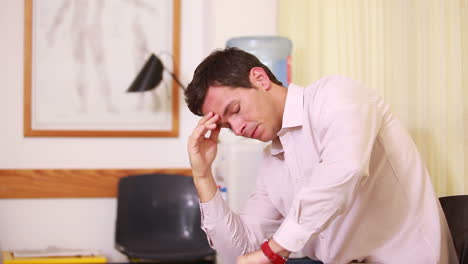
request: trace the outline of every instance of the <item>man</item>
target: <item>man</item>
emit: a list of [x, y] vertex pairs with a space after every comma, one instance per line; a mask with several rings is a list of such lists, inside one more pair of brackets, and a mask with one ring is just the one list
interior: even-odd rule
[[[198, 66], [185, 94], [188, 106], [193, 113], [203, 116], [189, 138], [188, 149], [195, 185], [199, 195], [202, 214], [202, 225], [211, 243], [225, 263], [283, 263], [291, 252], [301, 251], [310, 258], [329, 263], [458, 263], [446, 221], [426, 169], [410, 136], [390, 112], [389, 108], [375, 92], [352, 80], [342, 77], [326, 77], [305, 88], [292, 84], [286, 89], [255, 56], [235, 48], [214, 51]], [[255, 191], [240, 214], [231, 211], [218, 192], [210, 169], [216, 156], [218, 135], [222, 127], [228, 128], [238, 135], [272, 143], [264, 153]]]

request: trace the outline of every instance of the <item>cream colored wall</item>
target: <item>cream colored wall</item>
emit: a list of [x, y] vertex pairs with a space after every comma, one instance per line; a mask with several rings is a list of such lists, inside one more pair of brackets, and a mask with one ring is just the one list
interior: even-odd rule
[[439, 196], [463, 194], [468, 193], [468, 102], [468, 0], [453, 0], [449, 1], [431, 0], [418, 1], [398, 0], [361, 0], [357, 1], [299, 0], [295, 1], [281, 0], [279, 4], [279, 33], [291, 38], [294, 44], [293, 61], [293, 81], [306, 85], [325, 75], [336, 74], [346, 75], [359, 80], [379, 91], [391, 108], [394, 114], [405, 124], [412, 136], [428, 168], [436, 191]]
[[[181, 96], [180, 138], [24, 138], [22, 134], [23, 53], [23, 0], [2, 0], [2, 7], [0, 11], [0, 59], [0, 135], [0, 168], [146, 168], [169, 167], [189, 167], [186, 151], [186, 140], [197, 120], [186, 108]], [[48, 246], [57, 246], [99, 249], [113, 261], [125, 260], [114, 248], [114, 236], [116, 203], [116, 199], [10, 199], [0, 201], [0, 250], [27, 248], [42, 248]], [[181, 78], [184, 83], [188, 83], [196, 66], [212, 49], [222, 47], [228, 38], [239, 35], [276, 34], [276, 0], [247, 1], [209, 0], [182, 0], [181, 61]]]

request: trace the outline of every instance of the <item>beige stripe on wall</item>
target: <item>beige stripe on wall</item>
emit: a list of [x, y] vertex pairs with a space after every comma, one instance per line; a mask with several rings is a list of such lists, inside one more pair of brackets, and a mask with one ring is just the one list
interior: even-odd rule
[[287, 36], [293, 41], [292, 72], [293, 82], [302, 85], [306, 85], [326, 75], [341, 74], [360, 80], [381, 93], [394, 112], [409, 130], [430, 172], [438, 196], [461, 194], [468, 194], [468, 80], [468, 0], [351, 0], [299, 0], [295, 1], [279, 0], [278, 27], [280, 35]]

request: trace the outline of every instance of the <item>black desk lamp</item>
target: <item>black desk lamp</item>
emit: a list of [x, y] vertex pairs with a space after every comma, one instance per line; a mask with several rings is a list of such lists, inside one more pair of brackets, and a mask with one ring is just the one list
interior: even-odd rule
[[172, 77], [177, 84], [185, 91], [185, 87], [178, 79], [175, 75], [166, 68], [164, 66], [161, 60], [155, 55], [151, 54], [149, 58], [146, 62], [144, 66], [127, 90], [127, 92], [143, 92], [155, 89], [161, 82], [163, 77], [163, 71], [166, 70]]

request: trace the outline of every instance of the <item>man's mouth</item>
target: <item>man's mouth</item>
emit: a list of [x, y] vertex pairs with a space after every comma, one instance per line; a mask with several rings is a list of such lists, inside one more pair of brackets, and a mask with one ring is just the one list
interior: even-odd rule
[[257, 125], [254, 130], [253, 130], [251, 135], [250, 138], [254, 138], [256, 132], [258, 128], [258, 125]]

